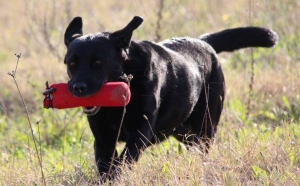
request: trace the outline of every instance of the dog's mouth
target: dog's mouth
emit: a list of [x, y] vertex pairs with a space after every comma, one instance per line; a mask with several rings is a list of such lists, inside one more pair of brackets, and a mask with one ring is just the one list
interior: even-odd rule
[[97, 114], [101, 107], [94, 106], [92, 107], [83, 107], [83, 112], [89, 116], [91, 116]]

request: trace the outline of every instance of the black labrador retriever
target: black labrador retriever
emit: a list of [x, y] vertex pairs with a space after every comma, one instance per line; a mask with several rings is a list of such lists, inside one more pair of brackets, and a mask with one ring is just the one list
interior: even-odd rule
[[[206, 152], [217, 130], [217, 127], [223, 107], [225, 92], [225, 84], [222, 69], [217, 57], [217, 53], [249, 47], [271, 47], [277, 43], [277, 33], [265, 28], [250, 27], [230, 29], [215, 33], [203, 35], [198, 38], [180, 37], [170, 39], [157, 43], [146, 41], [131, 41], [133, 31], [140, 26], [143, 21], [141, 17], [136, 16], [125, 28], [115, 32], [107, 32], [83, 35], [82, 28], [82, 19], [78, 17], [74, 18], [67, 28], [64, 39], [67, 50], [65, 62], [70, 80], [68, 84], [69, 91], [76, 97], [87, 97], [98, 91], [105, 82], [126, 81], [126, 75], [132, 75], [133, 79], [130, 83], [130, 88], [132, 95], [130, 102], [126, 108], [126, 114], [124, 115], [124, 108], [94, 107], [88, 107], [83, 109], [87, 115], [90, 127], [95, 138], [94, 146], [96, 163], [101, 176], [106, 176], [112, 166], [113, 171], [122, 160], [128, 163], [138, 160], [142, 151], [149, 145], [162, 141], [171, 135], [188, 146], [197, 144], [202, 151]], [[117, 140], [127, 142], [123, 151], [119, 157], [115, 150]]]

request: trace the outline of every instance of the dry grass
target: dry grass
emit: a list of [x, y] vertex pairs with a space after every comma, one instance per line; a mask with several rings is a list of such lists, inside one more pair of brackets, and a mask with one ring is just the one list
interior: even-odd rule
[[[82, 16], [84, 23], [84, 33], [121, 29], [135, 15], [144, 16], [144, 23], [134, 34], [134, 39], [155, 40], [158, 36], [163, 39], [175, 36], [196, 36], [205, 33], [232, 27], [249, 25], [264, 26], [274, 29], [279, 34], [279, 44], [273, 49], [255, 49], [253, 55], [255, 62], [255, 72], [250, 115], [246, 117], [249, 93], [251, 53], [248, 49], [229, 54], [219, 54], [227, 81], [227, 96], [222, 119], [215, 142], [209, 154], [205, 156], [187, 150], [172, 138], [163, 144], [147, 149], [139, 162], [130, 169], [124, 165], [122, 175], [113, 185], [298, 185], [300, 181], [300, 129], [299, 125], [300, 115], [300, 56], [299, 52], [300, 34], [300, 4], [298, 0], [279, 1], [258, 1], [194, 0], [186, 1], [178, 0], [164, 1], [164, 8], [162, 12], [161, 28], [156, 32], [160, 0], [148, 2], [142, 1], [99, 1], [95, 0], [85, 1], [42, 1], [32, 0], [26, 1], [13, 0], [9, 1], [0, 1], [0, 25], [2, 29], [0, 37], [0, 86], [0, 185], [42, 185], [41, 175], [30, 137], [28, 126], [21, 103], [11, 77], [5, 74], [14, 69], [16, 60], [13, 53], [22, 53], [17, 75], [17, 80], [33, 121], [41, 119], [39, 126], [34, 126], [36, 135], [40, 134], [42, 138], [38, 142], [41, 149], [46, 180], [48, 185], [96, 185], [98, 181], [93, 156], [93, 138], [83, 114], [76, 109], [70, 110], [51, 111], [42, 109], [42, 92], [46, 79], [50, 82], [67, 82], [66, 70], [62, 60], [65, 50], [63, 43], [63, 32], [69, 21], [76, 16]], [[248, 11], [251, 2], [252, 12]]]
[[[209, 155], [203, 157], [196, 153], [185, 151], [179, 154], [173, 151], [165, 152], [162, 156], [152, 157], [146, 160], [147, 164], [141, 163], [136, 164], [132, 170], [125, 168], [125, 172], [122, 176], [119, 185], [152, 185], [254, 185], [258, 184], [269, 185], [297, 185], [300, 180], [300, 172], [290, 161], [290, 153], [292, 149], [299, 148], [295, 144], [291, 144], [290, 141], [282, 139], [271, 140], [272, 134], [269, 139], [264, 139], [263, 134], [250, 134], [245, 136], [246, 140], [241, 143], [239, 138], [228, 135], [226, 143], [222, 140], [222, 145], [216, 144], [211, 150]], [[293, 142], [299, 144], [299, 139], [293, 139]], [[261, 141], [257, 142], [258, 138]], [[298, 156], [300, 155], [298, 150]]]

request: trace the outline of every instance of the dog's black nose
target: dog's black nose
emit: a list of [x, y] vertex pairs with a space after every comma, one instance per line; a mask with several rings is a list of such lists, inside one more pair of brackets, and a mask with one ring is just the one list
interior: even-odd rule
[[84, 92], [86, 90], [87, 86], [86, 84], [82, 82], [77, 82], [79, 83], [75, 83], [73, 86], [73, 90], [80, 93]]

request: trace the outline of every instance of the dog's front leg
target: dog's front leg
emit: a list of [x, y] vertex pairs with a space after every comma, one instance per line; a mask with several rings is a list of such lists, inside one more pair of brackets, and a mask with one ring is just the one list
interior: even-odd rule
[[[117, 132], [109, 125], [103, 125], [99, 124], [98, 118], [94, 116], [95, 117], [88, 117], [90, 126], [95, 138], [94, 144], [95, 158], [96, 164], [99, 171], [100, 176], [106, 180], [107, 176], [107, 174], [109, 170], [112, 165], [111, 164], [113, 158], [117, 157], [117, 153], [115, 150], [115, 146], [117, 138]], [[111, 175], [108, 175], [109, 177], [113, 177], [114, 171], [110, 171]]]
[[110, 166], [115, 166], [111, 164], [112, 158], [117, 157], [117, 153], [115, 150], [115, 154], [113, 154], [115, 147], [115, 145], [111, 143], [106, 139], [107, 140], [101, 140], [95, 139], [94, 145], [95, 157], [96, 164], [100, 175], [102, 178], [106, 179], [107, 176], [112, 177], [114, 176], [112, 175], [116, 173], [112, 170], [114, 170], [114, 167], [112, 167], [112, 169], [110, 173], [110, 175], [107, 175], [110, 168]]

